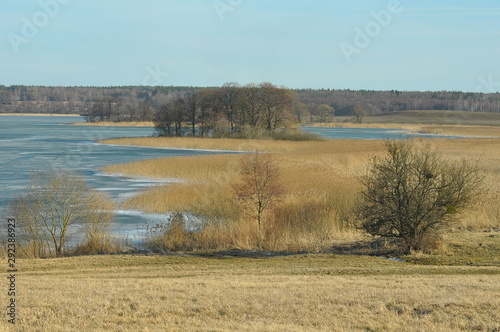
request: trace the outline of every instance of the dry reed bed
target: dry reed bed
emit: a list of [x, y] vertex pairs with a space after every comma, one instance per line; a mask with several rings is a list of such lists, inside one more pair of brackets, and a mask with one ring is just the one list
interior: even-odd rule
[[172, 148], [191, 149], [212, 150], [245, 151], [287, 152], [306, 149], [319, 142], [303, 141], [299, 142], [247, 139], [211, 138], [175, 137], [140, 137], [138, 138], [122, 138], [102, 140], [98, 143], [149, 147], [162, 148]]
[[500, 138], [500, 126], [479, 126], [457, 125], [433, 125], [431, 126], [421, 126], [420, 131], [438, 134], [450, 135], [465, 136], [493, 137]]
[[[223, 331], [470, 331], [497, 331], [500, 327], [499, 268], [418, 266], [369, 257], [322, 255], [300, 255], [273, 258], [148, 256], [109, 256], [38, 260], [22, 260], [19, 265], [23, 267], [22, 277], [18, 281], [18, 299], [19, 321], [16, 327], [19, 331]], [[2, 320], [0, 327], [6, 329], [6, 321]]]
[[[320, 142], [288, 142], [205, 139], [141, 139], [114, 140], [124, 144], [207, 148], [226, 149], [233, 147], [253, 151], [257, 144], [264, 151], [273, 152], [281, 167], [281, 177], [288, 192], [280, 207], [275, 210], [275, 221], [295, 225], [294, 230], [286, 233], [274, 228], [274, 233], [283, 234], [280, 239], [274, 239], [268, 248], [274, 250], [301, 250], [320, 251], [343, 239], [353, 239], [352, 228], [356, 222], [354, 212], [357, 196], [361, 186], [358, 178], [363, 175], [371, 157], [382, 154], [384, 150], [382, 142], [375, 140], [332, 140]], [[238, 181], [240, 156], [227, 154], [156, 159], [106, 167], [107, 172], [146, 177], [182, 179], [183, 182], [152, 188], [124, 202], [123, 208], [159, 213], [182, 211], [202, 215], [215, 220], [237, 220], [240, 212], [234, 199], [232, 185]], [[422, 144], [443, 154], [446, 159], [458, 160], [464, 158], [472, 161], [478, 160], [483, 173], [486, 177], [485, 185], [473, 208], [463, 214], [455, 227], [474, 230], [500, 226], [500, 145], [497, 139], [421, 139]], [[231, 241], [225, 239], [221, 229], [212, 229], [207, 241], [219, 248], [237, 247], [243, 249], [252, 249], [253, 237], [251, 225], [239, 223], [236, 229], [223, 230], [231, 233]]]

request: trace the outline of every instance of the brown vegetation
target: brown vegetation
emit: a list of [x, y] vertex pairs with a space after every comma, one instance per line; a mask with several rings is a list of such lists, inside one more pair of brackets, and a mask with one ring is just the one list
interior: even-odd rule
[[[16, 301], [19, 311], [18, 330], [33, 331], [229, 331], [405, 331], [495, 331], [500, 328], [499, 277], [499, 266], [484, 267], [464, 266], [422, 266], [372, 257], [337, 255], [303, 255], [268, 257], [196, 256], [150, 256], [117, 255], [38, 260], [21, 260], [22, 272], [18, 281], [19, 294]], [[0, 323], [0, 330], [7, 330], [7, 322], [4, 318]]]
[[11, 204], [11, 211], [18, 223], [17, 231], [19, 235], [19, 253], [29, 257], [39, 257], [62, 256], [68, 253], [67, 244], [71, 238], [81, 234], [85, 244], [79, 247], [79, 251], [83, 252], [85, 248], [91, 253], [98, 253], [105, 252], [111, 245], [111, 236], [109, 232], [109, 226], [113, 219], [114, 204], [108, 196], [90, 189], [77, 175], [59, 170], [50, 169], [33, 173], [31, 177], [31, 185], [22, 196], [15, 199]]
[[242, 211], [247, 214], [250, 218], [257, 221], [258, 228], [259, 240], [262, 236], [262, 224], [265, 212], [276, 204], [284, 193], [284, 188], [280, 178], [280, 170], [275, 160], [270, 154], [265, 154], [257, 152], [245, 155], [241, 158], [240, 165], [240, 182], [234, 185], [234, 189], [236, 198], [242, 206]]
[[457, 213], [465, 207], [481, 188], [483, 183], [483, 177], [479, 175], [479, 170], [476, 162], [463, 160], [457, 163], [444, 160], [426, 145], [418, 146], [411, 140], [385, 141], [387, 153], [383, 158], [375, 158], [371, 161], [368, 173], [362, 178], [363, 188], [358, 209], [365, 230], [372, 235], [401, 239], [404, 252], [409, 253], [413, 250], [420, 250], [438, 239], [437, 233], [446, 222], [450, 222]]
[[[360, 187], [359, 177], [364, 174], [371, 156], [383, 154], [383, 144], [379, 141], [353, 140], [334, 140], [319, 142], [290, 142], [202, 139], [124, 139], [128, 144], [139, 145], [154, 142], [165, 147], [171, 143], [178, 147], [208, 147], [254, 151], [255, 146], [269, 152], [278, 151], [272, 154], [281, 165], [280, 174], [287, 194], [265, 222], [268, 236], [264, 248], [270, 250], [299, 251], [303, 250], [318, 251], [324, 250], [339, 242], [352, 240], [358, 225], [354, 210]], [[107, 172], [149, 177], [183, 180], [174, 184], [154, 188], [125, 202], [123, 207], [162, 213], [178, 211], [206, 217], [206, 220], [225, 220], [221, 227], [210, 227], [199, 233], [199, 237], [193, 249], [229, 248], [255, 249], [256, 234], [250, 230], [248, 223], [240, 219], [237, 203], [232, 194], [231, 185], [237, 182], [239, 174], [238, 155], [220, 155], [170, 158], [150, 160], [105, 168]], [[497, 201], [500, 196], [500, 150], [496, 139], [424, 139], [431, 147], [442, 154], [445, 159], [456, 161], [463, 159], [480, 160], [479, 166], [486, 177], [486, 184], [479, 199], [475, 200], [471, 209], [461, 214], [458, 221], [449, 226], [455, 229], [466, 229], [477, 230], [499, 227], [500, 210]], [[282, 234], [279, 238], [271, 234]]]

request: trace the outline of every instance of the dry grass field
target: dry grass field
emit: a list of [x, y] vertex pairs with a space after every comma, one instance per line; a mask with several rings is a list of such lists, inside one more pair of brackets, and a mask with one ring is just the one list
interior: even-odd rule
[[[425, 266], [391, 261], [375, 257], [323, 254], [264, 257], [238, 257], [213, 255], [148, 256], [128, 255], [74, 257], [60, 259], [22, 260], [18, 261], [17, 299], [18, 321], [15, 328], [9, 329], [5, 317], [0, 324], [0, 331], [48, 331], [52, 332], [91, 331], [391, 331], [498, 331], [500, 327], [500, 268], [496, 266]], [[6, 297], [3, 291], [0, 300], [6, 304]]]

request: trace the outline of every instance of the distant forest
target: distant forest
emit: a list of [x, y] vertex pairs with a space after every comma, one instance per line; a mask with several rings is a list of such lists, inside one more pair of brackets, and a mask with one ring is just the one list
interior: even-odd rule
[[[266, 86], [286, 91], [292, 103], [287, 105], [287, 112], [293, 115], [298, 122], [332, 122], [335, 116], [352, 116], [360, 122], [364, 114], [375, 114], [387, 112], [414, 110], [455, 110], [477, 112], [489, 112], [500, 113], [500, 93], [472, 93], [443, 91], [435, 92], [386, 91], [315, 89], [297, 89], [293, 90], [276, 87], [270, 83], [254, 84], [243, 86], [233, 83], [228, 83], [221, 87], [202, 88], [198, 87], [167, 86], [80, 87], [52, 87], [15, 85], [11, 86], [0, 86], [0, 113], [35, 113], [80, 114], [86, 116], [88, 121], [152, 121], [162, 107], [174, 101], [178, 103], [180, 98], [187, 101], [198, 96], [204, 96], [205, 100], [212, 94], [217, 99], [221, 110], [227, 107], [228, 98], [236, 98], [231, 101], [231, 112], [238, 112], [239, 105], [235, 100], [243, 100], [235, 97], [253, 90], [257, 93], [254, 97], [257, 104], [259, 98], [266, 98], [265, 94], [259, 94], [259, 87]], [[223, 116], [228, 113], [221, 112], [218, 116]]]

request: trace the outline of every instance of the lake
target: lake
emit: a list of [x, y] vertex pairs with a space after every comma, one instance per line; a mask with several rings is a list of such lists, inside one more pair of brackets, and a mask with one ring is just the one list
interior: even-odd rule
[[[0, 116], [0, 218], [4, 219], [8, 217], [8, 207], [11, 200], [15, 197], [22, 194], [29, 184], [30, 172], [42, 169], [56, 168], [71, 170], [81, 175], [95, 189], [107, 192], [118, 202], [138, 193], [146, 188], [167, 182], [103, 174], [98, 170], [102, 167], [113, 164], [129, 162], [144, 159], [179, 156], [187, 156], [216, 153], [217, 152], [170, 149], [142, 148], [95, 144], [95, 140], [117, 137], [132, 137], [151, 136], [154, 128], [134, 127], [124, 127], [72, 126], [67, 124], [82, 121], [84, 118], [72, 117], [58, 117]], [[154, 221], [165, 220], [164, 216], [143, 214], [136, 211], [118, 211], [116, 221], [113, 226], [113, 232], [127, 234], [135, 231], [147, 221]]]
[[[0, 218], [4, 219], [8, 217], [8, 207], [11, 200], [22, 193], [29, 185], [30, 173], [40, 169], [58, 168], [71, 170], [81, 175], [95, 189], [109, 193], [118, 202], [137, 194], [148, 187], [165, 183], [169, 180], [140, 179], [100, 173], [100, 168], [108, 165], [155, 158], [220, 153], [221, 152], [117, 146], [97, 144], [96, 140], [117, 137], [137, 137], [152, 136], [154, 128], [144, 127], [126, 127], [72, 126], [67, 124], [75, 122], [84, 122], [82, 117], [36, 116], [0, 116]], [[303, 128], [326, 138], [337, 139], [368, 139], [399, 138], [410, 135], [395, 130], [381, 129], [319, 128]], [[138, 228], [142, 228], [145, 221], [154, 222], [164, 220], [166, 216], [119, 210], [112, 231], [118, 234], [135, 234]]]

